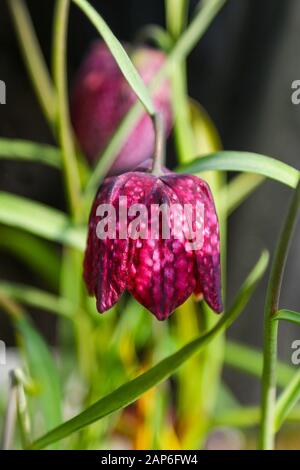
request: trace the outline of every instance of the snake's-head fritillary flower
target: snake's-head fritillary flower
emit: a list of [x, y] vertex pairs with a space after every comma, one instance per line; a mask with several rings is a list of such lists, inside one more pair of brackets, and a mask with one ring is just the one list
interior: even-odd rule
[[[208, 305], [216, 312], [222, 312], [220, 261], [219, 224], [212, 195], [206, 182], [195, 176], [184, 174], [176, 174], [165, 169], [159, 177], [145, 171], [132, 171], [119, 176], [106, 177], [97, 194], [90, 214], [88, 238], [84, 264], [84, 278], [90, 294], [96, 295], [98, 312], [103, 312], [112, 307], [126, 289], [144, 306], [160, 320], [165, 319], [193, 293], [204, 298]], [[184, 207], [192, 207], [194, 215], [188, 224], [184, 216]], [[201, 232], [200, 243], [193, 243], [198, 228]], [[154, 221], [160, 225], [153, 230]], [[167, 231], [162, 219], [167, 222]], [[197, 218], [197, 207], [201, 209]], [[168, 210], [176, 207], [176, 211]]]
[[[110, 51], [102, 41], [97, 41], [91, 48], [81, 66], [74, 84], [71, 100], [71, 112], [73, 125], [80, 147], [92, 165], [104, 149], [123, 118], [137, 100], [136, 96], [128, 84]], [[121, 149], [111, 169], [109, 174], [119, 174], [136, 168], [139, 164], [153, 155], [154, 143], [154, 133], [151, 120], [145, 112]], [[166, 57], [163, 52], [147, 47], [132, 48], [127, 44], [123, 45], [147, 86], [165, 63]], [[167, 133], [171, 130], [172, 122], [170, 85], [168, 80], [163, 80], [154, 95], [153, 100], [156, 110], [161, 113], [164, 120], [164, 127]]]

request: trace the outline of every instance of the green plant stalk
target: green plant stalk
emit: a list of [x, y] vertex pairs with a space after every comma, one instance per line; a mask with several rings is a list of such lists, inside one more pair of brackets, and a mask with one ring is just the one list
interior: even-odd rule
[[56, 96], [52, 81], [49, 74], [43, 55], [38, 42], [30, 16], [25, 3], [23, 0], [8, 0], [7, 3], [10, 10], [16, 31], [20, 47], [30, 76], [38, 99], [45, 116], [51, 127], [53, 130], [55, 118], [55, 110]]
[[279, 308], [279, 301], [282, 282], [289, 248], [295, 225], [300, 204], [300, 184], [299, 182], [293, 195], [286, 219], [281, 232], [273, 261], [267, 292], [264, 317], [264, 360], [262, 380], [261, 415], [261, 426], [259, 436], [259, 448], [268, 450], [274, 448], [275, 414], [276, 388], [276, 369], [277, 347], [277, 338], [278, 322], [273, 320], [274, 316]]
[[174, 40], [177, 40], [180, 36], [185, 28], [187, 23], [188, 15], [189, 0], [166, 0], [165, 3], [166, 16], [167, 30]]
[[[175, 45], [168, 57], [165, 63], [156, 76], [151, 82], [149, 88], [151, 92], [155, 91], [163, 79], [172, 71], [173, 65], [180, 61], [189, 54], [199, 40], [206, 31], [213, 19], [224, 5], [227, 0], [210, 0], [210, 2], [206, 2], [197, 14], [192, 22]], [[144, 108], [137, 102], [127, 114], [118, 127], [114, 135], [105, 149], [99, 157], [98, 162], [85, 190], [85, 194], [87, 201], [87, 205], [90, 205], [90, 201], [101, 181], [112, 164], [114, 158], [122, 147], [129, 133], [132, 131], [142, 114]]]
[[76, 221], [80, 207], [80, 177], [75, 152], [73, 134], [71, 128], [68, 101], [67, 81], [66, 74], [67, 40], [67, 29], [70, 4], [70, 0], [57, 0], [55, 7], [54, 18], [53, 41], [53, 73], [57, 96], [57, 112], [56, 121], [58, 132], [57, 132], [62, 152], [63, 168], [63, 172], [65, 180], [65, 187], [72, 216]]
[[[202, 353], [200, 357], [195, 357], [191, 363], [183, 368], [178, 375], [179, 387], [179, 406], [178, 411], [181, 430], [181, 439], [183, 448], [198, 448], [203, 441], [207, 428], [211, 412], [214, 406], [223, 356], [223, 339], [220, 334]], [[171, 75], [173, 113], [175, 117], [175, 140], [179, 162], [183, 164], [191, 162], [194, 156], [202, 152], [199, 145], [202, 135], [197, 138], [196, 133], [200, 128], [192, 128], [192, 115], [188, 95], [185, 57], [180, 61], [174, 63]], [[167, 28], [174, 41], [178, 41], [188, 15], [189, 2], [185, 0], [166, 0]], [[183, 328], [180, 315], [189, 315], [189, 323], [197, 325], [197, 313], [191, 304], [183, 305], [181, 310], [188, 310], [178, 314], [178, 335], [186, 340], [194, 334], [191, 329]], [[216, 319], [210, 310], [203, 304], [203, 315], [205, 315], [205, 328], [202, 327], [202, 331], [208, 330], [214, 326]], [[216, 197], [219, 192], [221, 181], [215, 173], [210, 175], [210, 183]], [[222, 255], [226, 249], [225, 237], [226, 216], [219, 220], [222, 226], [223, 244]], [[192, 369], [197, 378], [193, 383], [193, 387], [187, 386]], [[208, 129], [203, 124], [202, 132], [209, 133]], [[191, 412], [190, 406], [191, 401], [195, 404]], [[211, 391], [209, 399], [207, 395], [207, 388]], [[219, 149], [212, 146], [211, 151]]]
[[[177, 151], [180, 163], [190, 162], [194, 155], [193, 135], [190, 124], [190, 117], [188, 95], [185, 57], [181, 61], [173, 65], [173, 69], [171, 74], [172, 94], [172, 101], [173, 113], [175, 121], [174, 129]], [[189, 1], [185, 0], [165, 0], [167, 27], [168, 32], [175, 42], [178, 40], [185, 26], [188, 14]]]

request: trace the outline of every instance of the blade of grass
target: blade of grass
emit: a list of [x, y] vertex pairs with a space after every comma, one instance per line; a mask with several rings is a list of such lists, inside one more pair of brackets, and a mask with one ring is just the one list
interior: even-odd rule
[[21, 50], [38, 99], [45, 115], [52, 128], [54, 126], [56, 97], [54, 88], [37, 38], [34, 29], [30, 16], [25, 3], [23, 0], [8, 0], [7, 3], [11, 13]]
[[75, 308], [68, 300], [61, 297], [58, 297], [48, 292], [29, 286], [22, 284], [10, 282], [0, 281], [0, 291], [14, 300], [24, 305], [34, 307], [45, 310], [70, 319], [74, 312]]
[[298, 312], [293, 311], [284, 309], [280, 309], [275, 315], [273, 319], [273, 321], [285, 320], [300, 325], [300, 313]]
[[41, 449], [102, 418], [130, 404], [149, 389], [166, 379], [176, 371], [183, 363], [201, 350], [218, 334], [229, 327], [242, 311], [249, 300], [258, 282], [264, 273], [267, 267], [269, 256], [264, 251], [259, 260], [245, 281], [238, 294], [232, 308], [225, 313], [217, 324], [208, 332], [192, 341], [173, 354], [166, 358], [150, 369], [136, 378], [124, 384], [108, 395], [104, 397], [81, 413], [40, 438], [31, 444], [28, 448], [35, 449]]
[[[261, 351], [249, 347], [235, 341], [227, 341], [225, 349], [225, 364], [230, 367], [242, 372], [253, 376], [260, 380], [262, 375], [263, 363], [263, 356]], [[292, 367], [280, 361], [277, 364], [277, 383], [279, 387], [284, 388], [290, 381], [293, 377], [294, 371]]]
[[298, 371], [284, 390], [279, 397], [276, 404], [275, 419], [275, 431], [278, 431], [293, 409], [300, 400], [300, 371]]
[[[258, 426], [260, 421], [260, 411], [259, 407], [242, 407], [235, 409], [223, 410], [215, 414], [214, 419], [212, 424], [212, 428], [217, 427], [224, 426], [237, 427], [243, 429], [252, 428], [250, 427]], [[290, 423], [300, 423], [300, 407], [290, 412], [287, 417], [287, 421]]]
[[47, 282], [48, 286], [57, 291], [58, 283], [58, 279], [60, 268], [60, 259], [57, 250], [47, 242], [36, 237], [28, 233], [8, 227], [0, 226], [0, 250], [5, 250], [15, 256], [28, 266], [29, 268], [41, 278]]
[[200, 158], [196, 158], [192, 163], [178, 168], [178, 172], [183, 173], [199, 173], [211, 170], [217, 170], [238, 172], [240, 171], [262, 175], [283, 183], [292, 188], [296, 188], [299, 178], [299, 171], [292, 167], [276, 159], [255, 153], [234, 151], [220, 151]]
[[266, 177], [262, 175], [258, 174], [246, 173], [242, 173], [229, 182], [227, 186], [222, 189], [221, 192], [220, 199], [226, 201], [226, 211], [228, 216], [238, 208], [261, 184], [265, 181]]
[[40, 203], [18, 196], [8, 193], [0, 192], [0, 222], [12, 227], [20, 228], [31, 233], [53, 241], [64, 243], [78, 248], [84, 251], [86, 236], [86, 228], [82, 227], [74, 227], [67, 215], [57, 210]]
[[44, 144], [39, 144], [35, 142], [11, 139], [0, 138], [0, 159], [16, 160], [25, 161], [30, 161], [45, 164], [51, 166], [55, 168], [60, 168], [61, 164], [60, 160], [61, 156], [60, 151], [56, 147]]
[[168, 33], [161, 26], [154, 24], [149, 24], [144, 27], [140, 30], [136, 36], [136, 43], [143, 43], [147, 41], [151, 41], [155, 43], [159, 48], [166, 52], [168, 52], [171, 50], [173, 43], [172, 39]]

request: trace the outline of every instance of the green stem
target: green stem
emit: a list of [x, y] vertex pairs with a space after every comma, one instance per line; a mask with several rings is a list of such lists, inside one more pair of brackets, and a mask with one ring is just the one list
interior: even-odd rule
[[166, 12], [166, 18], [167, 28], [172, 37], [177, 40], [181, 34], [186, 25], [188, 16], [188, 8], [189, 0], [165, 0]]
[[7, 4], [10, 10], [23, 56], [37, 96], [45, 116], [52, 128], [54, 127], [56, 97], [54, 88], [37, 38], [34, 29], [29, 13], [23, 0], [8, 0]]
[[66, 48], [67, 42], [67, 27], [70, 4], [70, 0], [57, 0], [55, 8], [54, 17], [53, 46], [53, 72], [57, 96], [58, 110], [57, 119], [58, 135], [62, 151], [63, 169], [66, 185], [66, 190], [69, 201], [70, 211], [75, 219], [80, 208], [79, 206], [80, 196], [80, 179], [74, 146], [73, 134], [71, 128], [68, 103], [67, 81], [66, 76], [66, 62], [67, 52]]
[[155, 149], [154, 153], [153, 162], [152, 174], [159, 176], [162, 174], [162, 168], [165, 163], [166, 151], [165, 147], [166, 143], [164, 125], [163, 119], [160, 113], [156, 113], [152, 119], [155, 132]]
[[283, 276], [289, 248], [295, 225], [300, 204], [300, 184], [299, 182], [294, 193], [286, 219], [281, 232], [275, 253], [268, 286], [266, 300], [264, 318], [264, 360], [262, 382], [261, 415], [261, 426], [259, 438], [259, 448], [268, 450], [274, 448], [274, 433], [276, 390], [276, 370], [277, 348], [277, 338], [278, 322], [273, 321], [273, 318], [279, 308], [279, 300]]

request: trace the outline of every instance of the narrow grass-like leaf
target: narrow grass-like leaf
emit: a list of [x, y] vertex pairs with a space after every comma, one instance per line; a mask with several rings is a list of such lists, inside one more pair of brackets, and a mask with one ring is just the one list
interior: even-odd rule
[[[258, 425], [260, 420], [260, 411], [259, 407], [251, 406], [247, 407], [243, 406], [243, 407], [232, 409], [225, 409], [221, 410], [215, 414], [212, 425], [212, 428], [216, 427], [225, 426], [235, 427], [243, 429], [250, 428]], [[300, 408], [296, 408], [289, 413], [286, 420], [290, 423], [295, 423], [299, 424], [300, 420]]]
[[[263, 357], [262, 352], [250, 347], [232, 340], [228, 340], [226, 343], [225, 352], [225, 363], [227, 366], [255, 377], [260, 380], [261, 379], [263, 364]], [[290, 381], [293, 377], [294, 371], [292, 367], [278, 360], [277, 365], [277, 383], [279, 387], [284, 388]]]
[[47, 285], [56, 291], [58, 287], [58, 281], [60, 269], [60, 259], [59, 254], [56, 249], [47, 241], [45, 241], [28, 233], [13, 228], [1, 226], [0, 229], [0, 250], [5, 250], [20, 260], [35, 273], [41, 278], [46, 281]]
[[61, 165], [60, 161], [61, 155], [59, 149], [53, 146], [27, 141], [11, 139], [0, 138], [0, 159], [27, 161], [30, 161], [45, 164], [59, 169]]
[[59, 378], [57, 368], [52, 356], [44, 340], [26, 317], [23, 314], [21, 318], [16, 319], [15, 324], [27, 361], [31, 376], [38, 387], [38, 399], [42, 408], [44, 419], [44, 427], [48, 429], [59, 424], [62, 420], [61, 405], [62, 401], [62, 397]]
[[300, 325], [300, 314], [299, 312], [283, 309], [281, 310], [279, 310], [273, 318], [273, 321], [285, 320], [296, 324]]
[[83, 250], [85, 246], [85, 229], [82, 227], [75, 228], [66, 214], [42, 204], [30, 200], [25, 198], [8, 193], [0, 192], [0, 222], [12, 227], [17, 227], [34, 234], [50, 240], [67, 244]]
[[149, 24], [142, 28], [138, 33], [136, 37], [137, 43], [142, 43], [147, 41], [151, 41], [155, 43], [159, 48], [166, 52], [170, 51], [171, 47], [172, 47], [173, 43], [172, 39], [166, 30], [164, 30], [161, 26], [154, 24]]
[[[62, 397], [59, 377], [56, 365], [45, 341], [35, 328], [27, 316], [25, 311], [12, 299], [0, 290], [0, 305], [10, 317], [14, 325], [21, 350], [25, 356], [30, 375], [33, 380], [41, 409], [43, 413], [44, 423], [44, 428], [47, 429], [57, 425], [62, 421], [61, 405], [62, 401]], [[30, 399], [34, 400], [35, 396]]]
[[275, 430], [278, 431], [285, 420], [288, 416], [292, 409], [293, 409], [300, 399], [300, 371], [298, 371], [285, 389], [279, 397], [276, 404], [275, 415]]
[[225, 201], [226, 212], [228, 216], [243, 203], [247, 198], [249, 196], [265, 181], [266, 177], [262, 175], [258, 174], [248, 173], [242, 173], [233, 179], [221, 190], [220, 199]]
[[146, 109], [149, 114], [153, 116], [155, 113], [155, 109], [151, 97], [145, 84], [132, 63], [123, 47], [97, 11], [85, 0], [72, 0], [85, 14], [98, 31], [103, 38], [119, 66], [124, 76], [135, 93]]
[[276, 159], [255, 153], [234, 151], [221, 151], [196, 159], [190, 164], [182, 166], [177, 170], [181, 173], [199, 173], [210, 170], [215, 170], [239, 172], [245, 172], [259, 174], [270, 178], [280, 182], [292, 188], [296, 187], [299, 180], [299, 176], [300, 174], [298, 170]]
[[74, 312], [74, 307], [68, 300], [61, 297], [58, 297], [48, 292], [38, 289], [34, 287], [12, 282], [0, 281], [0, 291], [9, 297], [22, 304], [41, 309], [69, 318], [71, 318]]
[[186, 361], [205, 347], [210, 341], [224, 330], [229, 327], [242, 311], [249, 300], [259, 280], [264, 273], [267, 266], [269, 257], [268, 253], [264, 252], [244, 283], [239, 292], [231, 309], [223, 315], [219, 322], [208, 332], [192, 341], [173, 354], [166, 358], [150, 369], [136, 378], [124, 384], [114, 391], [101, 399], [93, 405], [78, 415], [54, 429], [31, 444], [30, 449], [41, 449], [102, 418], [132, 403], [148, 390], [166, 379], [171, 375]]
[[52, 128], [54, 124], [56, 98], [54, 89], [36, 34], [27, 8], [23, 0], [8, 0], [7, 3], [10, 9], [14, 23], [16, 29], [21, 50], [23, 54], [25, 62], [38, 98], [45, 115]]

